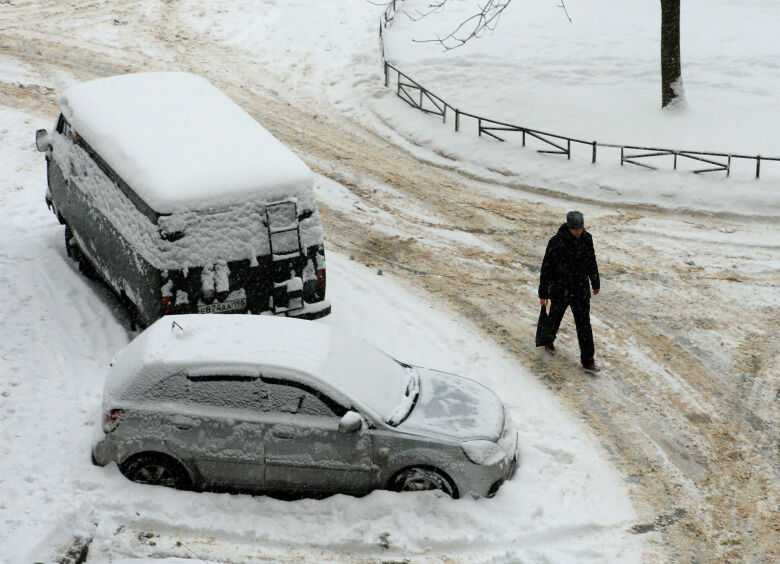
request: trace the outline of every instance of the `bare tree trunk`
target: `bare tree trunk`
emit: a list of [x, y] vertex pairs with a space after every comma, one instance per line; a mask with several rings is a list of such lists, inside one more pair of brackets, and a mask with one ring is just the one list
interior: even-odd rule
[[661, 66], [662, 88], [662, 107], [666, 108], [684, 101], [684, 94], [682, 82], [680, 48], [680, 0], [660, 0], [661, 4]]

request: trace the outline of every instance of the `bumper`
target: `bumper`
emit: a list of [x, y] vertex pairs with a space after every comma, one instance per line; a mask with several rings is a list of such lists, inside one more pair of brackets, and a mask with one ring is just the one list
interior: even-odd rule
[[504, 483], [513, 477], [520, 462], [519, 453], [515, 451], [497, 463], [490, 465], [479, 465], [469, 461], [467, 466], [454, 478], [458, 487], [461, 497], [468, 494], [474, 497], [493, 497]]
[[485, 496], [489, 498], [493, 497], [498, 491], [505, 481], [511, 480], [513, 477], [519, 464], [518, 454], [516, 452], [515, 457], [511, 462], [508, 471], [505, 476], [501, 477], [493, 483]]
[[505, 482], [512, 479], [520, 463], [520, 456], [518, 446], [518, 435], [514, 423], [509, 420], [509, 424], [499, 443], [507, 453], [506, 457], [495, 464], [483, 466], [472, 464], [470, 474], [472, 487], [468, 488], [472, 494], [481, 497], [493, 497]]
[[285, 316], [311, 320], [318, 319], [331, 313], [331, 303], [327, 300], [322, 300], [324, 301], [312, 303], [304, 302], [304, 308], [287, 312]]
[[93, 442], [91, 457], [92, 459], [92, 463], [98, 466], [105, 466], [111, 462], [118, 460], [117, 446], [115, 442], [110, 440], [104, 435], [102, 438]]

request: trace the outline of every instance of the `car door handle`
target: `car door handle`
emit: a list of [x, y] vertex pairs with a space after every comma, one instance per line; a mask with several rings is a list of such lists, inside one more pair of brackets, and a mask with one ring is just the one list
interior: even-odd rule
[[193, 428], [193, 421], [187, 418], [179, 417], [175, 417], [172, 421], [173, 425], [177, 428], [181, 430], [187, 430]]
[[294, 433], [290, 431], [278, 430], [280, 431], [274, 431], [270, 434], [274, 437], [282, 439], [290, 439], [294, 438]]

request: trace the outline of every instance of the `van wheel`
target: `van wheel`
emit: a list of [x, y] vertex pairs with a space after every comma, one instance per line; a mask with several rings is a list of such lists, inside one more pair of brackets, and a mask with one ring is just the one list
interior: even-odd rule
[[86, 277], [90, 279], [97, 279], [97, 274], [94, 268], [82, 251], [73, 237], [72, 229], [66, 224], [65, 227], [65, 243], [67, 255], [69, 257], [77, 262], [80, 272]]
[[143, 330], [146, 326], [137, 307], [123, 291], [119, 299], [128, 314], [130, 325], [130, 330], [135, 331], [139, 329]]
[[120, 471], [130, 480], [141, 484], [167, 486], [177, 489], [186, 489], [192, 485], [189, 476], [181, 464], [169, 456], [155, 453], [148, 453], [135, 456], [121, 466]]
[[388, 489], [399, 492], [427, 491], [434, 490], [439, 490], [454, 498], [458, 498], [456, 490], [449, 478], [433, 468], [419, 467], [411, 467], [403, 470], [394, 476], [391, 480]]
[[75, 250], [72, 241], [73, 236], [71, 228], [66, 224], [65, 225], [64, 233], [66, 253], [68, 257], [75, 259], [74, 254]]

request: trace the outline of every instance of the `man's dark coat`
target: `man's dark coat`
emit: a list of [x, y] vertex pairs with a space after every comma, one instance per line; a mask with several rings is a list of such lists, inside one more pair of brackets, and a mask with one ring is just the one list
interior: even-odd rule
[[549, 240], [541, 269], [540, 282], [538, 293], [539, 298], [547, 299], [569, 295], [572, 299], [578, 299], [582, 297], [589, 299], [591, 286], [595, 291], [600, 288], [599, 274], [591, 235], [584, 228], [580, 237], [576, 239], [564, 222], [560, 227], [556, 235]]
[[582, 365], [593, 364], [594, 347], [589, 314], [591, 287], [595, 290], [600, 289], [599, 274], [591, 235], [585, 229], [577, 239], [564, 223], [548, 243], [541, 270], [538, 294], [540, 299], [551, 299], [548, 321], [546, 343], [552, 346], [566, 308], [571, 307], [576, 326]]

